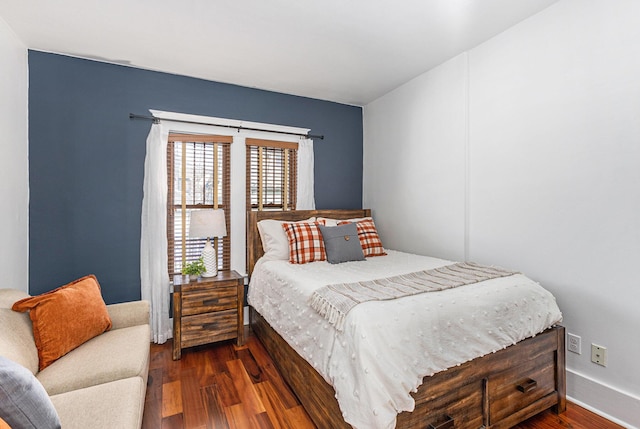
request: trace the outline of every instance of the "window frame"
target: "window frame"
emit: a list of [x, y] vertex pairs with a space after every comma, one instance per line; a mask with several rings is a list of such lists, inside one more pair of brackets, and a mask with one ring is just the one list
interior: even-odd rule
[[[297, 158], [298, 142], [293, 142], [251, 138], [245, 138], [246, 152], [246, 210], [274, 210], [278, 211], [295, 210], [297, 201], [297, 181], [298, 167]], [[270, 202], [266, 199], [270, 185], [272, 189], [271, 195], [275, 197], [279, 192], [280, 198]], [[257, 190], [256, 202], [254, 204], [252, 188], [256, 181], [260, 183], [256, 184]], [[272, 161], [266, 158], [272, 154]], [[280, 191], [274, 191], [277, 186]]]
[[[231, 145], [234, 137], [222, 135], [181, 133], [170, 133], [167, 146], [167, 239], [168, 275], [172, 276], [181, 273], [181, 268], [185, 262], [190, 262], [199, 258], [206, 242], [204, 238], [188, 238], [188, 211], [199, 209], [223, 209], [225, 213], [225, 218], [227, 233], [225, 237], [214, 239], [214, 246], [218, 251], [218, 264], [219, 270], [229, 270], [231, 257], [231, 203], [231, 177], [230, 173], [231, 157]], [[192, 191], [193, 200], [188, 205], [186, 200], [182, 200], [183, 190], [187, 188], [182, 186], [183, 180], [176, 181], [177, 167], [176, 148], [180, 142], [187, 152], [186, 145], [193, 145], [194, 175], [194, 183], [196, 178], [195, 169], [200, 168], [205, 171], [207, 146], [212, 151], [211, 166], [213, 177], [213, 192], [211, 204], [206, 201], [206, 193], [202, 192], [202, 199], [195, 201], [195, 192]], [[197, 147], [203, 148], [204, 158], [202, 166], [195, 167], [195, 160], [197, 156], [195, 152]], [[180, 183], [180, 201], [176, 201], [176, 183]], [[180, 172], [186, 164], [186, 159], [182, 155], [181, 148], [181, 161]], [[180, 215], [180, 233], [176, 231], [176, 218]], [[177, 253], [176, 240], [180, 240], [179, 263]], [[185, 209], [185, 216], [181, 214]]]

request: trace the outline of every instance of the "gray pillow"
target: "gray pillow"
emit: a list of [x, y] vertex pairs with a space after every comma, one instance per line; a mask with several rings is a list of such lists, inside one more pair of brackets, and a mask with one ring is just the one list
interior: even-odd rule
[[42, 385], [29, 370], [7, 358], [0, 356], [0, 417], [12, 428], [38, 429], [61, 428], [61, 424], [57, 413], [50, 399]]
[[348, 224], [332, 227], [319, 225], [323, 238], [328, 262], [333, 264], [351, 261], [356, 261], [365, 260], [360, 241], [358, 237], [357, 228], [355, 223], [348, 223]]

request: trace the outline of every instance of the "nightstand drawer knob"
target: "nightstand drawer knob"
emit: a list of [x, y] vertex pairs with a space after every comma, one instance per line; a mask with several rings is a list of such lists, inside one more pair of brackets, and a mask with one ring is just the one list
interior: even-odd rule
[[517, 390], [523, 393], [527, 393], [532, 391], [537, 387], [537, 383], [536, 381], [532, 379], [528, 379], [527, 381], [521, 384], [517, 385]]
[[445, 415], [443, 421], [436, 423], [432, 423], [428, 424], [427, 428], [430, 429], [453, 429], [454, 427], [454, 418], [448, 415]]

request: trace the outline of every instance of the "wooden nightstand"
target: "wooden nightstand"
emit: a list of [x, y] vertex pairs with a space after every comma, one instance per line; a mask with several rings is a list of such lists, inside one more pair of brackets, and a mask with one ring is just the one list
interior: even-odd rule
[[174, 280], [173, 305], [173, 360], [181, 359], [182, 349], [189, 347], [230, 339], [237, 338], [236, 344], [241, 346], [244, 342], [243, 334], [244, 330], [243, 310], [244, 294], [244, 277], [234, 271], [219, 271], [216, 277], [203, 278], [185, 283], [182, 275], [175, 275]]

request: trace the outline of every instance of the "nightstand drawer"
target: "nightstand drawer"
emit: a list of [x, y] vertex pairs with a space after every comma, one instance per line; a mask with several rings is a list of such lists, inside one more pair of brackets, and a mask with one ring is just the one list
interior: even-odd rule
[[553, 354], [549, 353], [545, 358], [541, 357], [523, 363], [489, 378], [488, 383], [489, 407], [490, 424], [492, 425], [515, 412], [522, 409], [538, 400], [555, 391], [555, 367]]
[[234, 308], [232, 309], [190, 316], [186, 316], [182, 318], [181, 336], [181, 347], [184, 348], [219, 341], [235, 338], [238, 336], [238, 327], [237, 310]]
[[215, 312], [223, 310], [237, 309], [237, 287], [217, 287], [207, 289], [190, 291], [189, 293], [183, 293], [182, 298], [182, 315], [187, 316], [211, 312]]

